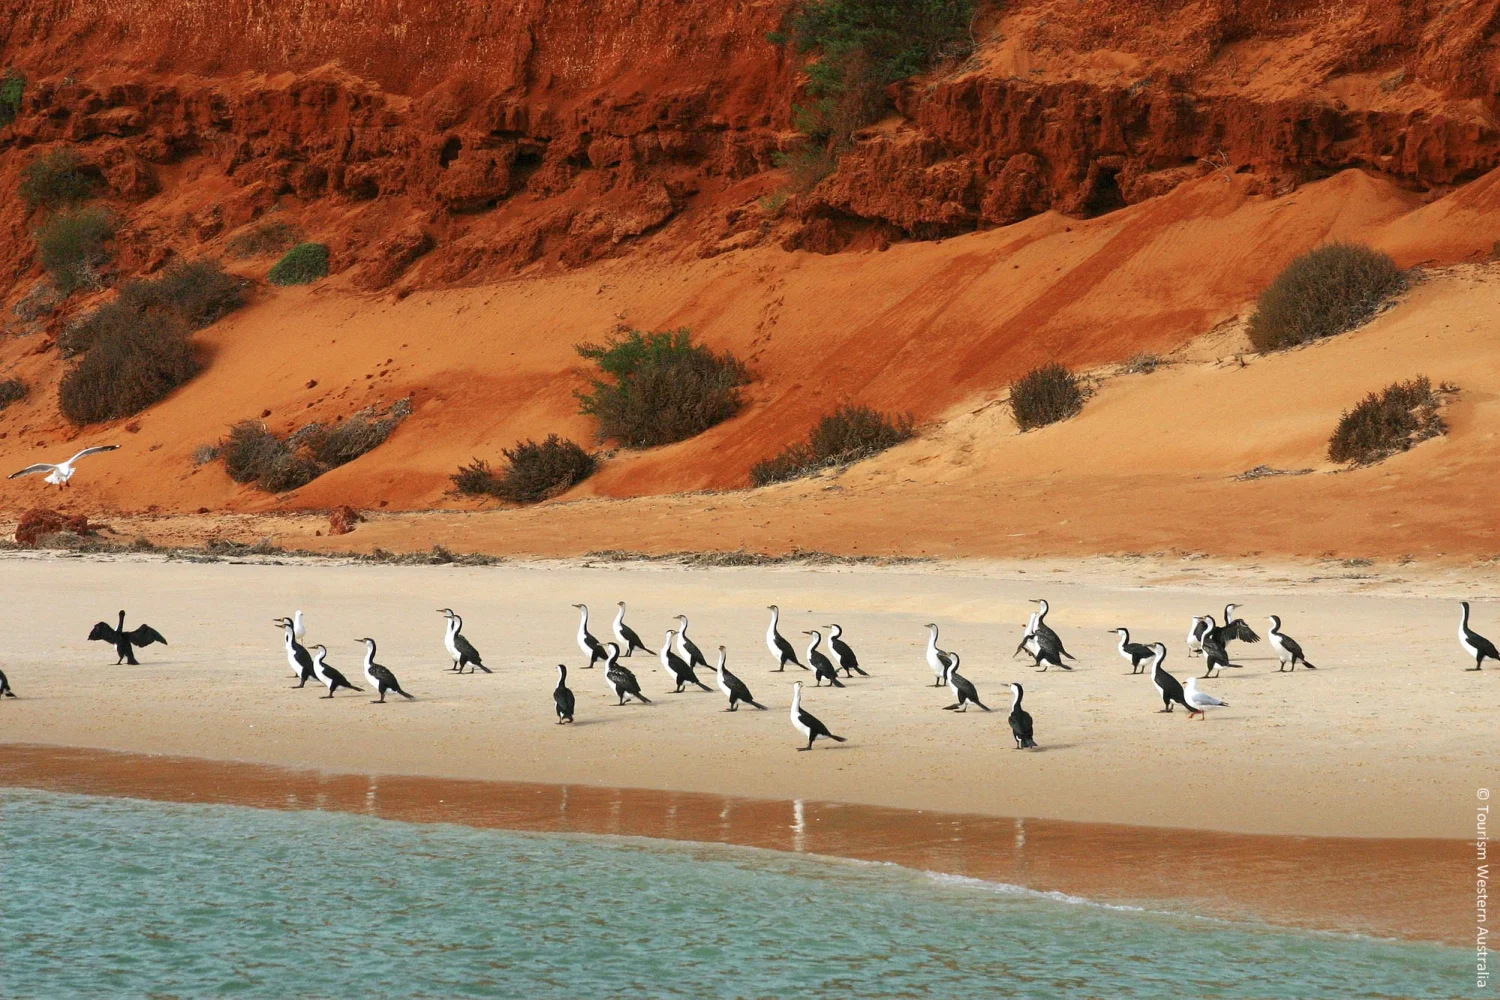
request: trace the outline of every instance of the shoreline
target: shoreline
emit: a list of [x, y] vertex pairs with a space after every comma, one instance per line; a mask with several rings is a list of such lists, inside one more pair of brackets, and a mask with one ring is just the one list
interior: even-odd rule
[[[803, 800], [765, 800], [699, 793], [350, 773], [75, 748], [4, 744], [0, 760], [0, 787], [283, 810], [332, 810], [412, 823], [445, 823], [528, 832], [594, 834], [722, 844], [883, 863], [1112, 905], [1165, 908], [1205, 917], [1411, 941], [1460, 944], [1468, 929], [1461, 885], [1452, 884], [1468, 855], [1463, 841], [1366, 839], [1236, 834], [907, 810]], [[1207, 880], [1184, 879], [1186, 872], [1212, 873]]]

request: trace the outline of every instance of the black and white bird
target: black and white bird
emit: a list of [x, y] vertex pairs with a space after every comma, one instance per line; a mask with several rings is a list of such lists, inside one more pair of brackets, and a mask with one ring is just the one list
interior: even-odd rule
[[1228, 703], [1197, 689], [1197, 678], [1190, 675], [1186, 682], [1184, 693], [1184, 700], [1189, 710], [1189, 720], [1196, 714], [1201, 720], [1206, 718], [1204, 710], [1208, 707], [1228, 707]]
[[37, 463], [11, 474], [8, 478], [12, 479], [36, 473], [46, 472], [45, 482], [62, 488], [70, 486], [70, 481], [76, 471], [74, 466], [80, 459], [89, 455], [116, 450], [120, 447], [118, 444], [85, 448], [61, 463]]
[[675, 630], [667, 630], [665, 640], [660, 652], [660, 659], [663, 669], [676, 684], [675, 693], [682, 693], [686, 684], [694, 684], [706, 691], [712, 691], [709, 687], [696, 677], [693, 667], [674, 652], [671, 647], [676, 634]]
[[589, 658], [585, 668], [592, 668], [595, 663], [606, 658], [604, 646], [588, 631], [588, 610], [586, 604], [575, 604], [571, 606], [581, 611], [581, 615], [576, 640], [582, 654]]
[[1035, 633], [1041, 610], [1037, 609], [1030, 614], [1021, 639], [1013, 654], [1013, 659], [1023, 652], [1035, 656], [1037, 648]]
[[688, 637], [687, 632], [689, 623], [686, 615], [679, 614], [675, 617], [680, 623], [676, 642], [678, 654], [692, 666], [699, 666], [708, 667], [707, 662], [698, 646]]
[[147, 624], [142, 624], [127, 632], [124, 625], [126, 612], [121, 609], [118, 613], [118, 625], [114, 627], [102, 621], [95, 624], [88, 636], [88, 641], [104, 641], [113, 644], [117, 653], [117, 666], [123, 661], [131, 665], [139, 665], [133, 651], [133, 647], [144, 647], [154, 643], [167, 644], [167, 640], [156, 630]]
[[1186, 638], [1187, 652], [1189, 656], [1197, 656], [1202, 655], [1202, 637], [1210, 627], [1208, 620], [1201, 616], [1193, 616]]
[[575, 701], [574, 693], [566, 686], [566, 678], [567, 668], [565, 664], [558, 664], [558, 681], [553, 693], [556, 712], [558, 719], [557, 724], [573, 723], [574, 719]]
[[605, 679], [612, 693], [619, 697], [618, 706], [623, 706], [628, 697], [644, 704], [651, 704], [650, 700], [641, 692], [638, 680], [628, 668], [618, 662], [620, 651], [617, 643], [611, 642], [606, 645]]
[[1230, 662], [1226, 646], [1226, 640], [1222, 638], [1222, 628], [1216, 627], [1213, 616], [1204, 616], [1209, 626], [1201, 638], [1202, 652], [1206, 662], [1206, 671], [1203, 677], [1207, 678], [1225, 666], [1238, 669], [1241, 665]]
[[387, 692], [393, 692], [408, 700], [415, 700], [413, 696], [403, 690], [394, 674], [386, 667], [375, 662], [376, 642], [373, 638], [365, 637], [354, 641], [365, 643], [366, 649], [363, 668], [367, 681], [379, 694], [378, 700], [372, 703], [384, 704]]
[[1151, 645], [1131, 642], [1128, 628], [1119, 627], [1108, 631], [1118, 634], [1119, 638], [1118, 652], [1121, 657], [1130, 661], [1132, 665], [1132, 675], [1144, 672], [1144, 664], [1152, 659], [1154, 654]]
[[488, 674], [494, 672], [483, 664], [480, 653], [466, 637], [462, 635], [463, 619], [449, 607], [437, 611], [445, 616], [446, 621], [444, 645], [454, 664], [450, 669], [462, 674], [466, 665], [472, 674], [476, 668]]
[[870, 676], [867, 672], [860, 667], [857, 656], [847, 642], [842, 639], [843, 632], [842, 627], [836, 623], [826, 626], [829, 630], [829, 645], [837, 661], [839, 668], [844, 670], [846, 679], [856, 673], [862, 676]]
[[935, 677], [934, 687], [944, 686], [947, 667], [952, 654], [939, 648], [937, 644], [939, 631], [939, 626], [934, 623], [928, 623], [924, 626], [929, 630], [929, 637], [925, 652], [925, 659]]
[[986, 712], [992, 711], [979, 700], [976, 688], [973, 683], [959, 674], [960, 656], [955, 653], [949, 653], [950, 661], [946, 669], [946, 681], [957, 700], [954, 704], [947, 706], [943, 710], [965, 712], [969, 703], [976, 705]]
[[1461, 604], [1461, 617], [1458, 633], [1459, 641], [1466, 654], [1474, 659], [1476, 666], [1468, 669], [1475, 671], [1482, 670], [1482, 663], [1485, 658], [1500, 661], [1500, 656], [1493, 642], [1469, 628], [1470, 614], [1470, 603], [1464, 600]]
[[725, 647], [721, 645], [718, 649], [718, 656], [716, 668], [716, 679], [718, 687], [728, 697], [729, 705], [726, 711], [737, 711], [738, 704], [742, 702], [761, 710], [766, 710], [766, 706], [756, 702], [747, 686], [735, 675], [726, 668], [727, 652]]
[[339, 671], [326, 662], [327, 647], [320, 644], [313, 647], [313, 658], [314, 670], [318, 678], [328, 689], [327, 699], [332, 699], [336, 690], [343, 688], [362, 693], [363, 689], [356, 687]]
[[816, 737], [825, 737], [840, 743], [845, 742], [845, 738], [832, 733], [825, 724], [801, 707], [801, 698], [803, 682], [797, 681], [794, 685], [790, 716], [793, 725], [808, 741], [806, 747], [797, 747], [799, 751], [811, 750]]
[[[1037, 599], [1032, 602], [1039, 605], [1032, 630], [1034, 666], [1041, 666], [1045, 663], [1071, 671], [1073, 668], [1063, 663], [1061, 658], [1075, 659], [1063, 646], [1061, 639], [1045, 620], [1050, 608], [1048, 601]], [[1043, 667], [1043, 673], [1048, 667]]]
[[1024, 692], [1021, 683], [1010, 683], [1013, 694], [1013, 703], [1009, 718], [1010, 725], [1017, 750], [1037, 747], [1034, 737], [1033, 718], [1022, 707]]
[[1159, 711], [1171, 713], [1175, 704], [1181, 704], [1191, 712], [1193, 707], [1187, 703], [1181, 683], [1164, 669], [1163, 664], [1168, 651], [1164, 644], [1158, 642], [1153, 644], [1155, 655], [1152, 670], [1152, 680], [1162, 699], [1165, 708]]
[[11, 687], [7, 677], [3, 671], [0, 671], [0, 695], [11, 698], [17, 697]]
[[820, 687], [823, 680], [827, 680], [835, 687], [845, 687], [838, 677], [837, 672], [829, 658], [818, 648], [822, 639], [821, 633], [817, 630], [808, 630], [803, 633], [812, 637], [806, 652], [808, 663], [815, 674], [815, 685]]
[[1299, 643], [1281, 631], [1282, 622], [1279, 616], [1271, 615], [1268, 619], [1270, 623], [1269, 638], [1270, 643], [1277, 653], [1280, 664], [1279, 673], [1289, 666], [1294, 673], [1298, 661], [1308, 670], [1317, 670], [1315, 666], [1307, 661]]
[[288, 664], [294, 676], [299, 678], [299, 683], [293, 688], [303, 688], [308, 681], [316, 678], [315, 665], [312, 657], [308, 650], [296, 640], [294, 619], [284, 617], [273, 620], [275, 624], [284, 631], [284, 645]]
[[783, 672], [788, 662], [797, 665], [805, 670], [809, 669], [798, 660], [794, 647], [778, 631], [779, 615], [779, 606], [770, 604], [767, 609], [772, 613], [766, 636], [766, 644], [774, 659], [778, 662], [778, 666], [774, 672]]
[[618, 643], [622, 648], [624, 657], [630, 657], [637, 647], [648, 654], [653, 653], [641, 640], [637, 633], [629, 626], [624, 623], [624, 619], [626, 612], [626, 605], [625, 601], [618, 601], [617, 605], [618, 609], [612, 624], [612, 631]]
[[[1242, 641], [1248, 643], [1256, 643], [1260, 641], [1259, 635], [1242, 619], [1234, 618], [1233, 611], [1241, 605], [1227, 603], [1224, 609], [1224, 624], [1217, 627], [1215, 631], [1222, 644], [1226, 646], [1229, 641]], [[1208, 619], [1212, 627], [1212, 617]]]

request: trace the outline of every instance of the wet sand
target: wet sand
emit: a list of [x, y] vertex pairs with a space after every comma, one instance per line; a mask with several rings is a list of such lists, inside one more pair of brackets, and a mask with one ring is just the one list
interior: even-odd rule
[[349, 774], [65, 748], [7, 745], [0, 757], [0, 785], [179, 802], [249, 805], [260, 808], [338, 810], [409, 822], [450, 823], [528, 831], [624, 835], [729, 844], [874, 861], [1110, 903], [1369, 935], [1456, 943], [1472, 932], [1463, 909], [1468, 845], [1452, 841], [1257, 836], [901, 810], [823, 802], [755, 800], [717, 795], [592, 787]]

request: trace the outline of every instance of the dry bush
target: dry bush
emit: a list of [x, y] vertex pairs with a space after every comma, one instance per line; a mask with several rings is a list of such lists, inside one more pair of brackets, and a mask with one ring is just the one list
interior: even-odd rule
[[297, 226], [282, 220], [271, 219], [259, 222], [230, 238], [226, 246], [228, 253], [238, 259], [242, 259], [276, 253], [281, 253], [297, 243], [302, 238], [302, 232]]
[[1419, 442], [1446, 433], [1447, 428], [1438, 411], [1442, 401], [1427, 377], [1422, 376], [1406, 382], [1393, 383], [1378, 393], [1373, 392], [1351, 410], [1345, 412], [1329, 441], [1328, 454], [1332, 461], [1360, 465], [1372, 463], [1409, 449]]
[[25, 398], [28, 392], [27, 386], [20, 378], [0, 379], [0, 411], [8, 407], [8, 406]]
[[524, 504], [537, 503], [558, 495], [592, 475], [597, 466], [596, 458], [574, 442], [553, 434], [541, 443], [530, 440], [518, 442], [513, 448], [503, 450], [507, 466], [498, 474], [483, 460], [477, 458], [469, 465], [463, 466], [451, 477], [456, 492], [467, 495], [490, 495], [509, 502]]
[[281, 438], [258, 421], [248, 420], [234, 424], [218, 448], [227, 472], [238, 483], [252, 483], [269, 492], [284, 492], [298, 488], [336, 467], [347, 463], [381, 444], [410, 412], [410, 399], [402, 399], [382, 413], [372, 407], [355, 414], [331, 429], [320, 424], [309, 424], [285, 438]]
[[191, 262], [177, 262], [168, 267], [158, 278], [130, 280], [121, 288], [118, 303], [137, 312], [165, 311], [178, 316], [192, 329], [204, 328], [243, 305], [244, 281], [225, 272], [219, 261], [205, 259]]
[[56, 289], [65, 296], [82, 287], [100, 287], [99, 268], [108, 261], [107, 242], [114, 234], [115, 222], [108, 212], [99, 208], [84, 208], [76, 210], [59, 212], [48, 219], [36, 232], [40, 263], [50, 274]]
[[35, 508], [24, 513], [18, 523], [14, 536], [16, 543], [24, 547], [38, 547], [46, 536], [66, 531], [81, 536], [94, 531], [86, 516], [79, 514], [67, 514], [47, 508]]
[[59, 387], [59, 404], [63, 415], [77, 426], [132, 415], [165, 398], [172, 390], [193, 378], [201, 370], [181, 323], [173, 317], [146, 314], [133, 324], [121, 327], [98, 339], [80, 363], [65, 375]]
[[235, 482], [244, 483], [257, 481], [266, 467], [284, 448], [283, 442], [263, 424], [257, 421], [245, 420], [234, 424], [225, 438], [218, 446], [219, 457], [223, 459], [226, 471]]
[[1010, 403], [1014, 420], [1021, 431], [1044, 426], [1075, 415], [1081, 411], [1085, 396], [1084, 388], [1077, 376], [1060, 364], [1054, 362], [1040, 366], [1020, 378], [1011, 385]]
[[593, 379], [589, 391], [578, 393], [581, 413], [597, 418], [599, 440], [615, 439], [627, 447], [645, 448], [687, 439], [733, 416], [743, 404], [739, 389], [751, 380], [747, 368], [730, 353], [716, 354], [705, 346], [692, 344], [690, 330], [645, 333], [634, 329], [605, 343], [576, 345], [579, 355], [595, 361], [603, 374], [613, 380]]
[[23, 169], [18, 193], [29, 209], [40, 207], [54, 209], [76, 205], [91, 198], [100, 182], [97, 171], [87, 167], [77, 152], [70, 147], [61, 147], [36, 158]]
[[1259, 351], [1278, 350], [1344, 332], [1368, 322], [1386, 301], [1408, 288], [1408, 277], [1387, 254], [1352, 243], [1331, 243], [1295, 258], [1261, 295], [1247, 329], [1252, 345]]
[[830, 466], [848, 464], [879, 453], [912, 437], [914, 433], [914, 421], [910, 414], [888, 415], [864, 406], [845, 404], [820, 419], [805, 441], [793, 444], [774, 457], [757, 463], [751, 470], [752, 485], [762, 486], [811, 474]]
[[460, 466], [459, 470], [450, 477], [456, 492], [463, 495], [497, 495], [498, 477], [487, 461], [475, 457], [469, 465]]

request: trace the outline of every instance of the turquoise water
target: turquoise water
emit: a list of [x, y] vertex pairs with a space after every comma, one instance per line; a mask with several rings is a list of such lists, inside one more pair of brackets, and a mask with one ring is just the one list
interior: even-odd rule
[[544, 835], [387, 821], [340, 813], [277, 811], [6, 790], [0, 796], [0, 994], [6, 997], [783, 997], [1268, 998], [1454, 997], [1465, 993], [1473, 956], [1456, 948], [1282, 930], [1102, 905], [894, 867], [730, 847], [576, 835]]

